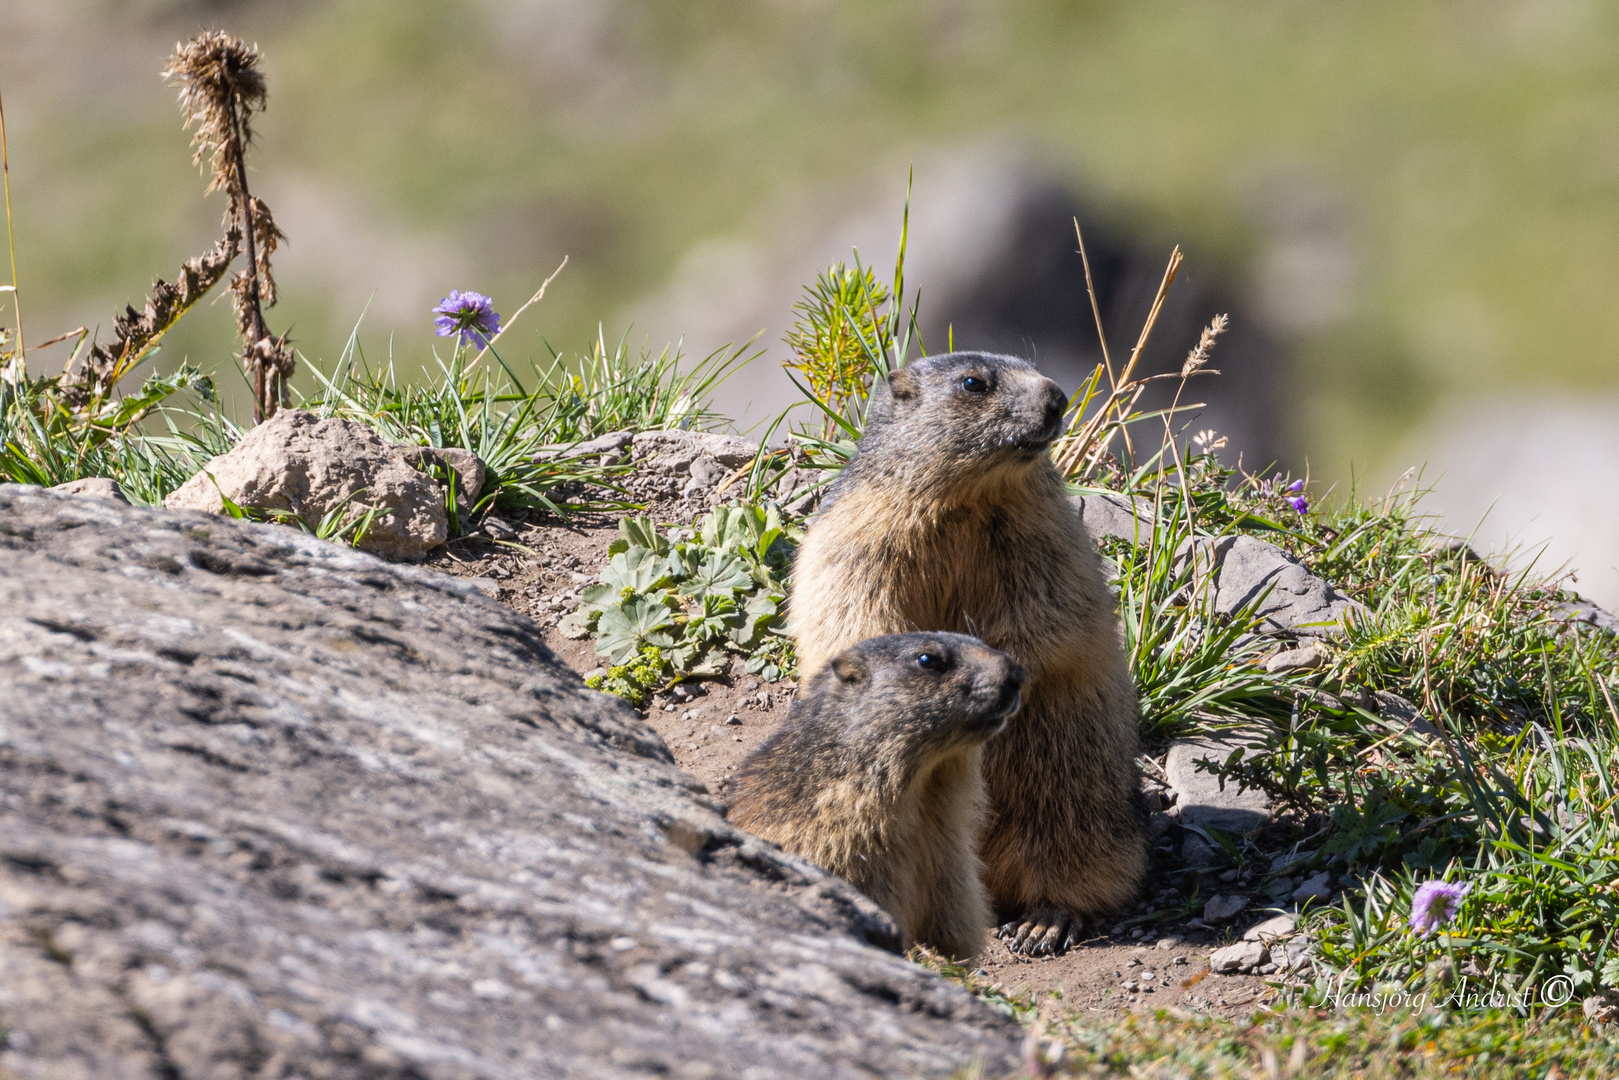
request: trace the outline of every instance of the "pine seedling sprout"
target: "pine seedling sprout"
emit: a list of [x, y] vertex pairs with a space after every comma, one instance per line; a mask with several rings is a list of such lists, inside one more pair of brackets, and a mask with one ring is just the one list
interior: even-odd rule
[[258, 50], [221, 31], [208, 31], [177, 47], [163, 76], [180, 84], [179, 100], [186, 127], [193, 128], [194, 165], [205, 165], [211, 179], [207, 191], [224, 190], [228, 202], [223, 225], [238, 230], [246, 247], [247, 267], [235, 275], [230, 284], [239, 335], [243, 342], [243, 361], [253, 389], [256, 422], [270, 418], [282, 403], [296, 361], [285, 334], [274, 337], [265, 326], [262, 305], [275, 305], [277, 294], [270, 259], [284, 237], [267, 206], [249, 193], [244, 155], [252, 140], [252, 117], [264, 109], [268, 96]]

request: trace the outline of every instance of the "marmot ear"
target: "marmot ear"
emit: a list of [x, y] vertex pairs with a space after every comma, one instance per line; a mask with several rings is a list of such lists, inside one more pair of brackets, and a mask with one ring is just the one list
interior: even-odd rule
[[865, 662], [857, 653], [847, 652], [834, 658], [830, 664], [833, 674], [843, 683], [856, 683], [866, 678], [869, 672]]
[[887, 381], [891, 393], [894, 399], [898, 401], [908, 400], [915, 397], [919, 391], [920, 385], [919, 379], [910, 369], [901, 367], [890, 372]]

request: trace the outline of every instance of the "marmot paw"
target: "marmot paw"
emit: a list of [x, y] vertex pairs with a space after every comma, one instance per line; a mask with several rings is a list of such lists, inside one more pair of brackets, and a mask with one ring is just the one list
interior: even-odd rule
[[1083, 920], [1057, 908], [1038, 908], [1025, 913], [1021, 919], [1008, 922], [999, 927], [996, 936], [1002, 940], [1007, 940], [1009, 949], [1014, 953], [1026, 956], [1058, 956], [1080, 941], [1083, 930]]

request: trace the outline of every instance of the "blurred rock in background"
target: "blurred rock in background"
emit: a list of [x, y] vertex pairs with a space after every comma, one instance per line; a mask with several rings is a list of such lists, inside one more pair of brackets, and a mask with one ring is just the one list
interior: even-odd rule
[[1619, 502], [1614, 496], [1619, 467], [1619, 397], [1580, 399], [1568, 395], [1529, 392], [1517, 395], [1482, 396], [1446, 404], [1421, 426], [1405, 453], [1408, 460], [1428, 462], [1421, 481], [1434, 489], [1424, 505], [1441, 515], [1447, 528], [1463, 535], [1473, 534], [1474, 549], [1509, 555], [1508, 564], [1520, 569], [1532, 561], [1543, 572], [1566, 566], [1578, 570], [1573, 588], [1614, 612], [1619, 609]]

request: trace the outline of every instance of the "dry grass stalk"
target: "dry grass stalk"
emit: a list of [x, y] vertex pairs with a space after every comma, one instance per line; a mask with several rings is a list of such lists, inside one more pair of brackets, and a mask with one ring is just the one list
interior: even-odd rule
[[[1076, 219], [1075, 226], [1086, 271], [1087, 287], [1102, 344], [1105, 366], [1099, 365], [1074, 397], [1069, 432], [1053, 447], [1056, 463], [1065, 476], [1075, 479], [1088, 479], [1107, 458], [1112, 441], [1121, 431], [1130, 450], [1128, 423], [1137, 416], [1135, 408], [1149, 384], [1168, 378], [1187, 378], [1186, 374], [1172, 373], [1136, 378], [1135, 372], [1184, 258], [1178, 246], [1173, 250], [1153, 302], [1131, 354], [1122, 371], [1114, 376], [1082, 236]], [[1110, 385], [1098, 408], [1086, 415], [1092, 403], [1101, 392], [1100, 381], [1105, 371]]]
[[267, 205], [249, 193], [244, 155], [252, 140], [252, 116], [264, 108], [268, 97], [258, 50], [221, 31], [208, 31], [177, 47], [163, 76], [180, 82], [179, 100], [187, 128], [193, 127], [194, 164], [202, 165], [206, 158], [210, 179], [208, 191], [223, 190], [228, 198], [225, 227], [235, 229], [246, 247], [247, 265], [231, 282], [238, 332], [243, 342], [243, 359], [254, 393], [256, 422], [269, 418], [283, 402], [295, 361], [285, 335], [272, 336], [265, 325], [261, 306], [275, 304], [277, 295], [270, 259], [285, 236], [276, 225]]
[[17, 287], [17, 274], [9, 182], [9, 151], [4, 116], [3, 99], [0, 99], [0, 177], [3, 181], [5, 207], [12, 282], [9, 291], [12, 297], [17, 325], [16, 343], [17, 352], [9, 361], [0, 376], [11, 382], [20, 382], [26, 371], [26, 351], [20, 306], [20, 297]]

